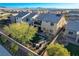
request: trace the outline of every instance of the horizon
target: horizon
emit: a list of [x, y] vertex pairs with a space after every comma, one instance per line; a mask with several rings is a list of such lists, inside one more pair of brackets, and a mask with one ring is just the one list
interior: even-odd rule
[[77, 4], [73, 3], [0, 3], [0, 7], [15, 8], [39, 8], [37, 7], [44, 8], [53, 8], [66, 9], [79, 9], [79, 4], [75, 3]]

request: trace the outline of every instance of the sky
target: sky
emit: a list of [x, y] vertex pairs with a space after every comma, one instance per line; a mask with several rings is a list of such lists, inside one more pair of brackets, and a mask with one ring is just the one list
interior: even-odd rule
[[0, 3], [0, 7], [4, 7], [13, 8], [35, 8], [39, 7], [46, 8], [59, 8], [72, 9], [79, 9], [79, 4], [77, 3]]

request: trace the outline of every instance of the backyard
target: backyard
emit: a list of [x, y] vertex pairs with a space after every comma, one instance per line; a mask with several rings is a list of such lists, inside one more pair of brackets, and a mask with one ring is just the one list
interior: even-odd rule
[[65, 47], [70, 51], [72, 57], [73, 56], [79, 56], [79, 46], [75, 45], [71, 43], [69, 43], [68, 46]]

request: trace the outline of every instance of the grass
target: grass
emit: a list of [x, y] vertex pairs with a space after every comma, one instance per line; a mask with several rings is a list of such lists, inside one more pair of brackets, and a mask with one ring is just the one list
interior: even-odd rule
[[38, 42], [41, 38], [40, 39], [39, 35], [36, 34], [33, 38], [32, 42], [34, 43]]
[[73, 56], [79, 56], [79, 46], [75, 45], [71, 43], [69, 43], [68, 46], [65, 47], [70, 51], [72, 57]]

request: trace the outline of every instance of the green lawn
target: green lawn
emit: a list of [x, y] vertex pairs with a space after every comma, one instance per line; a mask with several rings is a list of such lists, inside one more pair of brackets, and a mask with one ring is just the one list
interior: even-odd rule
[[69, 43], [68, 46], [65, 47], [70, 51], [72, 57], [73, 56], [79, 56], [79, 46]]

